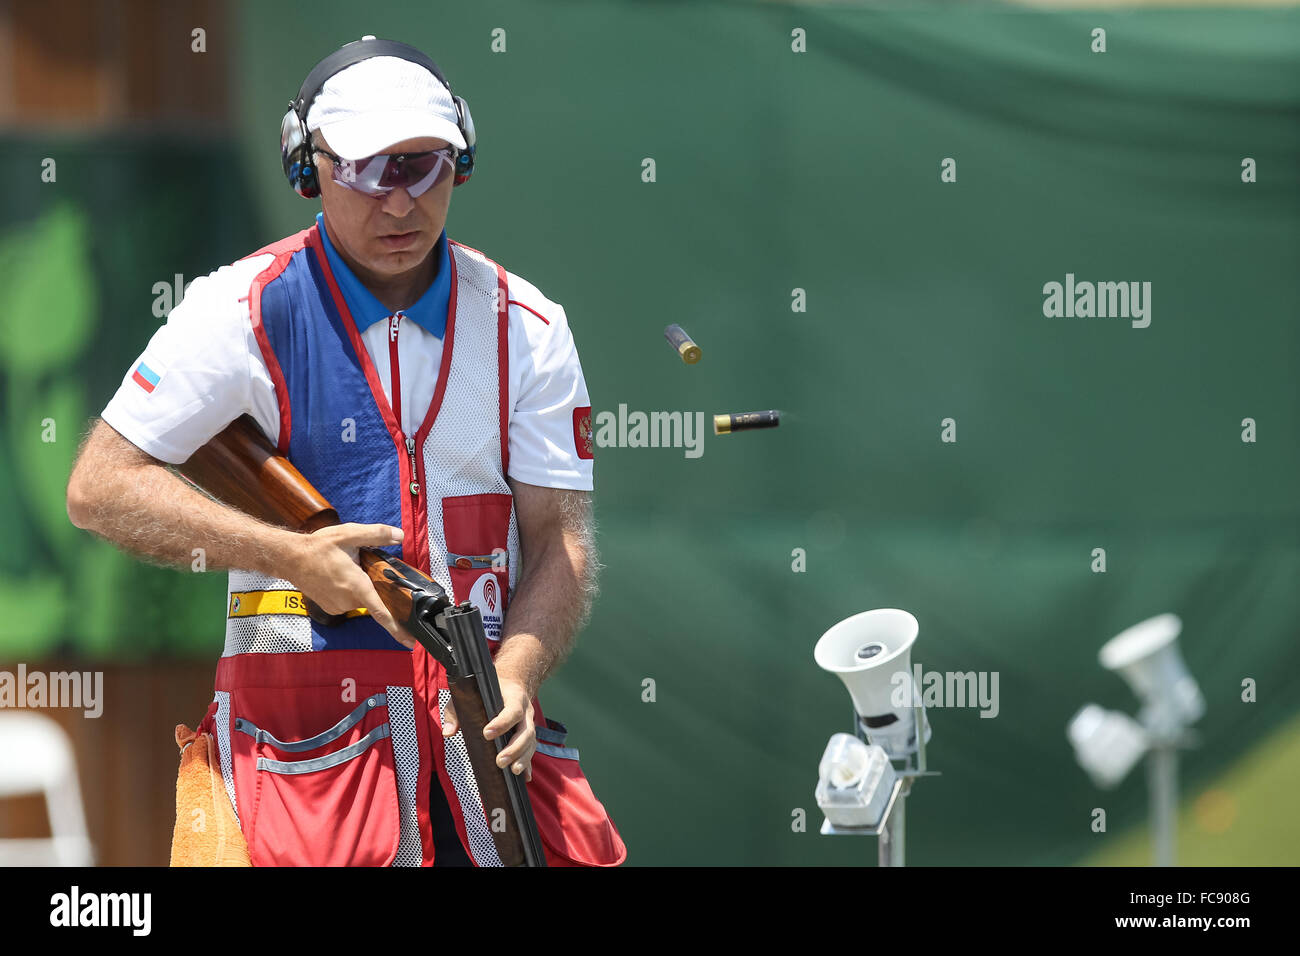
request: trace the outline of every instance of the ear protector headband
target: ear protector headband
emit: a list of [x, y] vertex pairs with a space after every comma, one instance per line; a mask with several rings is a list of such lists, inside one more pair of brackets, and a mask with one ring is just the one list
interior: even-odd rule
[[319, 197], [320, 189], [310, 136], [306, 123], [310, 108], [326, 82], [334, 75], [355, 64], [376, 56], [390, 56], [406, 60], [427, 69], [447, 90], [457, 110], [457, 124], [467, 148], [457, 152], [453, 186], [460, 186], [471, 177], [475, 161], [476, 141], [474, 127], [467, 102], [455, 94], [434, 61], [412, 46], [396, 41], [367, 37], [346, 44], [323, 59], [311, 70], [281, 121], [281, 146], [282, 168], [289, 183], [298, 194], [307, 198]]

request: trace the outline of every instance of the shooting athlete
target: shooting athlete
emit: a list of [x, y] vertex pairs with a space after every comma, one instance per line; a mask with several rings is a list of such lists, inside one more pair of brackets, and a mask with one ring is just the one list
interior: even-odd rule
[[[72, 522], [140, 554], [187, 567], [201, 548], [209, 566], [229, 569], [224, 652], [217, 669], [214, 698], [198, 730], [215, 738], [221, 777], [253, 865], [495, 865], [499, 863], [440, 665], [386, 610], [356, 560], [359, 546], [384, 547], [480, 610], [494, 655], [505, 707], [487, 732], [513, 735], [500, 761], [525, 778], [549, 864], [616, 865], [627, 855], [616, 829], [587, 783], [561, 724], [543, 717], [536, 691], [563, 657], [588, 614], [596, 566], [590, 508], [593, 473], [589, 397], [564, 308], [480, 252], [449, 239], [444, 229], [453, 187], [469, 180], [475, 161], [475, 132], [466, 101], [455, 95], [435, 64], [412, 46], [367, 37], [343, 47], [312, 69], [281, 125], [283, 168], [295, 192], [323, 203], [314, 225], [196, 281], [131, 369], [84, 444], [67, 489]], [[345, 523], [303, 535], [219, 505], [169, 471], [245, 413], [331, 504]], [[304, 595], [327, 613], [350, 615], [332, 627], [306, 616]]]

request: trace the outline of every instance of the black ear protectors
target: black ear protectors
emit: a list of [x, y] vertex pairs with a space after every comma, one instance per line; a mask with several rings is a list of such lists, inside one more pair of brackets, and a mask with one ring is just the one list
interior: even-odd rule
[[466, 144], [466, 149], [456, 151], [454, 185], [458, 186], [469, 180], [474, 169], [476, 142], [474, 127], [467, 101], [455, 94], [434, 61], [412, 46], [396, 41], [367, 37], [347, 44], [319, 62], [308, 75], [282, 120], [280, 138], [283, 171], [289, 183], [298, 194], [306, 198], [318, 198], [320, 189], [310, 136], [306, 126], [307, 116], [313, 102], [328, 79], [348, 67], [373, 57], [392, 56], [414, 63], [430, 71], [447, 90], [456, 107], [458, 127]]

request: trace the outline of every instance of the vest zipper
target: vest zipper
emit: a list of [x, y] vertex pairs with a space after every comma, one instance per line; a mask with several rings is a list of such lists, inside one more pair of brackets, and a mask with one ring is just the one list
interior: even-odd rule
[[[398, 341], [402, 319], [406, 316], [400, 310], [389, 317], [390, 371], [392, 386], [392, 404], [400, 435], [402, 426], [401, 415], [400, 378], [398, 348]], [[418, 473], [415, 452], [415, 440], [406, 436], [405, 443], [409, 458], [411, 479], [409, 487], [410, 494], [418, 500], [419, 492]]]
[[415, 442], [414, 438], [407, 437], [405, 442], [410, 461], [410, 467], [411, 481], [409, 487], [410, 493], [418, 500], [420, 488], [417, 478], [418, 473], [417, 469], [415, 451]]
[[389, 318], [389, 356], [392, 403], [392, 411], [400, 432], [402, 428], [402, 409], [400, 383], [400, 371], [398, 347], [398, 339], [403, 312], [399, 311]]

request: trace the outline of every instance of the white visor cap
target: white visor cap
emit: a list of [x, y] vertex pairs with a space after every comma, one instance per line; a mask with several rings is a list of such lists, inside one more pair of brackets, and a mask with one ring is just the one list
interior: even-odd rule
[[324, 85], [307, 114], [308, 131], [319, 129], [333, 152], [344, 159], [357, 160], [383, 152], [395, 144], [409, 139], [427, 137], [439, 138], [462, 150], [467, 146], [457, 124], [457, 111], [448, 89], [427, 69], [404, 59], [388, 56], [378, 56], [357, 63], [331, 77]]

